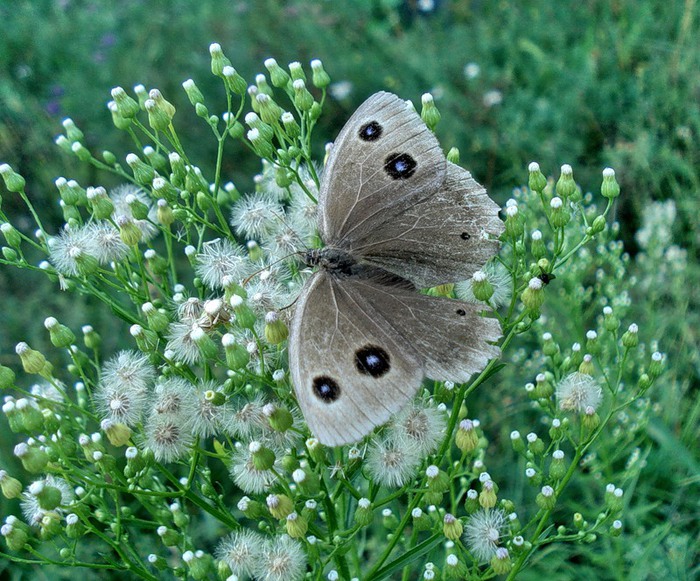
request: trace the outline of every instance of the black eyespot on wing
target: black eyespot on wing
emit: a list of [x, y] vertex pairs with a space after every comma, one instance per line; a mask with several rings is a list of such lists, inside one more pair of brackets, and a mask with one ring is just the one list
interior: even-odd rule
[[383, 376], [391, 369], [390, 358], [388, 353], [383, 349], [375, 345], [366, 345], [355, 352], [355, 361], [357, 370], [364, 375], [369, 375], [375, 378]]
[[466, 315], [466, 311], [464, 309], [460, 308], [459, 308], [454, 312], [460, 316], [464, 316]]
[[376, 121], [372, 121], [363, 125], [358, 132], [358, 135], [361, 140], [370, 142], [375, 141], [380, 138], [383, 132], [383, 127]]
[[336, 381], [332, 378], [327, 376], [318, 376], [313, 379], [312, 386], [313, 391], [316, 396], [325, 403], [331, 403], [335, 401], [340, 397], [341, 391], [340, 387]]
[[414, 158], [406, 153], [395, 153], [388, 156], [385, 161], [384, 168], [387, 174], [394, 180], [410, 178], [415, 172], [417, 164]]
[[471, 236], [468, 232], [463, 232], [460, 234], [460, 238], [463, 240], [468, 240], [472, 237]]

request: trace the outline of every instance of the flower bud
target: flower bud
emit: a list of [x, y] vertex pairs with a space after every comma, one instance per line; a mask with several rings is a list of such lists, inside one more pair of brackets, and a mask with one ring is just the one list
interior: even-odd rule
[[232, 93], [241, 96], [245, 95], [247, 87], [247, 84], [244, 78], [238, 73], [234, 67], [229, 64], [223, 68], [222, 73], [226, 89]]
[[522, 302], [530, 314], [538, 314], [541, 307], [544, 301], [544, 297], [543, 282], [538, 278], [534, 277], [529, 280], [528, 287], [523, 292], [521, 296]]
[[656, 379], [663, 372], [665, 365], [665, 355], [657, 351], [652, 354], [650, 363], [647, 372], [652, 379]]
[[20, 481], [12, 477], [4, 470], [0, 470], [0, 489], [4, 497], [8, 499], [11, 499], [19, 497], [22, 491], [22, 485]]
[[520, 213], [517, 205], [511, 205], [506, 207], [505, 211], [506, 215], [505, 224], [505, 233], [509, 238], [518, 239], [524, 234], [524, 220], [521, 213]]
[[130, 428], [126, 425], [121, 423], [115, 422], [107, 418], [101, 421], [100, 427], [106, 435], [109, 441], [113, 446], [120, 447], [127, 445], [131, 438], [132, 433]]
[[13, 248], [19, 249], [21, 242], [21, 234], [9, 223], [7, 222], [0, 225], [0, 229], [6, 240], [8, 245]]
[[243, 496], [237, 504], [237, 508], [248, 518], [256, 521], [268, 513], [265, 507], [260, 501], [252, 500], [248, 496]]
[[194, 106], [200, 104], [204, 105], [204, 96], [196, 85], [193, 79], [189, 79], [181, 83], [184, 89], [190, 102]]
[[603, 172], [603, 181], [601, 187], [601, 195], [609, 199], [613, 199], [619, 195], [620, 191], [620, 187], [615, 178], [615, 171], [611, 168], [605, 168]]
[[161, 538], [161, 540], [166, 547], [175, 547], [181, 542], [182, 535], [173, 529], [165, 526], [159, 526], [156, 531], [157, 535]]
[[31, 374], [41, 374], [45, 370], [48, 363], [43, 355], [39, 352], [30, 348], [28, 344], [24, 342], [20, 342], [16, 346], [15, 350], [20, 359], [25, 372]]
[[253, 441], [248, 445], [251, 456], [251, 460], [255, 469], [260, 471], [265, 470], [269, 470], [273, 467], [275, 460], [275, 456], [274, 452], [257, 441]]
[[264, 334], [268, 343], [275, 345], [281, 343], [287, 339], [289, 332], [285, 323], [279, 317], [277, 312], [272, 311], [267, 313], [265, 320]]
[[301, 63], [297, 62], [293, 62], [288, 65], [292, 81], [301, 80], [306, 81], [306, 76], [303, 69]]
[[302, 538], [305, 536], [308, 529], [308, 523], [304, 517], [299, 515], [295, 512], [291, 512], [286, 518], [285, 524], [287, 533], [291, 538], [298, 539]]
[[286, 519], [294, 510], [294, 505], [292, 499], [286, 495], [282, 494], [269, 494], [266, 499], [266, 503], [269, 511], [272, 516], [277, 519]]
[[458, 148], [454, 147], [452, 147], [448, 152], [446, 156], [447, 160], [452, 163], [455, 164], [459, 164], [460, 158], [460, 153]]
[[127, 94], [125, 90], [121, 87], [116, 87], [111, 90], [111, 95], [114, 101], [119, 116], [125, 119], [133, 119], [140, 111], [139, 103]]
[[324, 70], [322, 62], [318, 59], [311, 60], [312, 78], [312, 82], [315, 87], [322, 89], [326, 87], [330, 84], [330, 78], [326, 71]]
[[264, 65], [269, 72], [271, 81], [273, 86], [278, 88], [282, 88], [286, 87], [290, 80], [289, 74], [283, 69], [282, 69], [274, 58], [269, 58], [264, 61]]
[[463, 532], [463, 525], [456, 517], [449, 513], [446, 513], [443, 519], [443, 533], [446, 538], [450, 540], [454, 541], [458, 540], [461, 536]]
[[563, 228], [570, 221], [571, 215], [561, 198], [555, 196], [550, 202], [550, 222], [554, 228]]
[[367, 526], [371, 524], [373, 520], [373, 508], [371, 503], [369, 499], [365, 498], [361, 498], [358, 502], [358, 505], [354, 516], [355, 522], [358, 526], [363, 527]]
[[549, 476], [555, 480], [559, 480], [565, 475], [567, 470], [567, 466], [564, 458], [564, 454], [561, 450], [557, 450], [553, 452], [552, 459], [549, 469]]
[[512, 563], [508, 551], [504, 546], [497, 548], [493, 557], [491, 558], [490, 563], [495, 575], [505, 575], [512, 569]]
[[623, 334], [622, 339], [622, 344], [625, 348], [630, 349], [638, 346], [639, 341], [638, 334], [638, 326], [634, 323], [629, 326], [627, 331]]
[[22, 528], [14, 526], [10, 524], [4, 524], [0, 529], [0, 533], [4, 538], [9, 550], [17, 552], [22, 550], [27, 543], [29, 539], [28, 535]]
[[239, 370], [243, 369], [249, 364], [250, 356], [245, 346], [237, 342], [235, 338], [232, 334], [225, 334], [222, 338], [222, 343], [224, 347], [225, 354], [227, 365], [231, 370]]
[[209, 46], [209, 50], [211, 58], [211, 73], [217, 76], [223, 77], [223, 71], [224, 67], [232, 65], [230, 61], [224, 54], [219, 43], [213, 43]]
[[529, 188], [533, 191], [540, 193], [543, 191], [547, 184], [547, 180], [543, 173], [540, 170], [540, 165], [536, 162], [531, 162], [528, 167], [529, 176], [528, 183]]
[[105, 188], [101, 187], [96, 187], [94, 188], [88, 188], [86, 194], [88, 205], [94, 217], [99, 220], [104, 220], [110, 218], [114, 212], [114, 204], [107, 194]]
[[547, 485], [543, 487], [539, 493], [536, 498], [536, 504], [541, 508], [545, 510], [551, 510], [555, 507], [556, 503], [556, 496], [553, 488]]
[[470, 453], [477, 449], [479, 441], [479, 438], [473, 422], [467, 419], [465, 419], [460, 422], [459, 427], [455, 435], [455, 445], [464, 453]]
[[294, 98], [294, 102], [296, 106], [300, 111], [307, 112], [310, 110], [314, 103], [313, 97], [306, 87], [305, 83], [302, 79], [298, 79], [293, 82]]
[[13, 170], [8, 164], [0, 164], [0, 174], [2, 177], [8, 192], [17, 193], [24, 191], [26, 183], [24, 178]]
[[245, 304], [244, 300], [239, 295], [233, 295], [230, 300], [230, 303], [233, 308], [236, 322], [240, 327], [253, 330], [256, 320], [255, 314], [249, 306]]
[[45, 319], [44, 324], [45, 328], [49, 331], [51, 343], [56, 347], [61, 348], [67, 348], [75, 342], [75, 336], [71, 330], [66, 326], [61, 324], [53, 317], [49, 317]]
[[421, 118], [430, 130], [434, 131], [441, 117], [439, 111], [435, 105], [433, 97], [430, 93], [423, 94], [421, 99], [422, 103]]
[[577, 187], [573, 178], [573, 171], [570, 165], [565, 164], [561, 166], [561, 173], [555, 188], [557, 195], [564, 200], [566, 200], [576, 193]]
[[14, 455], [19, 458], [24, 468], [28, 472], [35, 474], [43, 471], [49, 461], [49, 458], [47, 453], [41, 449], [22, 442], [16, 445], [14, 449]]

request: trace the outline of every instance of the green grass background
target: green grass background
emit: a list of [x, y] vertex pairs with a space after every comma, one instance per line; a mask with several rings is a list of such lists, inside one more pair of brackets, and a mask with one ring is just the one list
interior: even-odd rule
[[[330, 99], [317, 132], [318, 155], [354, 109], [371, 92], [386, 88], [418, 103], [423, 92], [432, 91], [444, 119], [436, 130], [443, 146], [460, 148], [462, 161], [502, 204], [513, 187], [527, 180], [526, 165], [536, 159], [548, 175], [557, 174], [561, 163], [572, 164], [577, 182], [593, 187], [605, 166], [614, 166], [623, 191], [614, 211], [627, 250], [634, 259], [638, 249], [634, 236], [651, 201], [674, 200], [677, 210], [672, 242], [688, 251], [688, 266], [682, 277], [633, 294], [635, 317], [641, 328], [661, 340], [660, 350], [668, 352], [669, 372], [653, 397], [664, 408], [649, 426], [642, 445], [647, 464], [633, 490], [634, 500], [626, 517], [626, 533], [619, 541], [602, 540], [591, 546], [557, 546], [541, 552], [523, 579], [536, 579], [546, 572], [550, 579], [689, 579], [697, 573], [698, 533], [698, 346], [700, 270], [698, 264], [700, 192], [700, 8], [695, 0], [447, 1], [422, 2], [391, 0], [321, 1], [125, 0], [118, 2], [97, 1], [1, 0], [0, 5], [0, 161], [9, 163], [27, 178], [29, 195], [56, 231], [62, 222], [53, 180], [61, 175], [85, 185], [110, 184], [88, 167], [61, 153], [52, 142], [68, 115], [85, 131], [87, 146], [98, 152], [106, 146], [122, 158], [133, 149], [125, 135], [113, 128], [106, 105], [111, 87], [156, 86], [179, 108], [178, 127], [197, 163], [206, 170], [214, 166], [214, 144], [190, 107], [180, 83], [191, 76], [207, 96], [210, 111], [225, 108], [218, 82], [209, 72], [208, 44], [219, 41], [236, 68], [247, 78], [264, 71], [263, 60], [273, 55], [280, 63], [321, 57], [334, 82], [345, 82], [351, 91], [340, 99]], [[14, 344], [21, 339], [40, 349], [48, 346], [42, 319], [52, 314], [76, 330], [85, 322], [103, 328], [113, 319], [88, 299], [52, 289], [41, 276], [1, 268], [0, 363], [15, 366]], [[226, 158], [223, 173], [243, 191], [251, 188], [258, 161], [242, 154]], [[3, 210], [17, 217], [16, 227], [31, 228], [16, 199], [4, 192]], [[125, 327], [105, 335], [107, 352], [129, 342]], [[9, 577], [42, 578], [42, 572], [1, 563]], [[14, 466], [9, 446], [0, 445], [0, 466]], [[586, 501], [584, 490], [570, 500], [571, 513]], [[498, 91], [501, 102], [487, 107], [483, 96]], [[476, 78], [464, 74], [468, 62], [480, 66]], [[14, 441], [0, 421], [1, 442]], [[595, 314], [580, 324], [589, 329]]]

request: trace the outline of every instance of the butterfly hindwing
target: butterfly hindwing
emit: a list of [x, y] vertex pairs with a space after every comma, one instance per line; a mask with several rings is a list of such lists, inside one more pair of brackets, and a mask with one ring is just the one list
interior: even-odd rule
[[376, 311], [363, 294], [356, 293], [354, 288], [346, 289], [343, 283], [324, 271], [319, 271], [308, 280], [296, 304], [290, 332], [290, 356], [292, 377], [298, 403], [312, 432], [323, 444], [335, 446], [357, 441], [404, 407], [417, 391], [424, 375], [419, 353], [385, 322], [383, 314]]

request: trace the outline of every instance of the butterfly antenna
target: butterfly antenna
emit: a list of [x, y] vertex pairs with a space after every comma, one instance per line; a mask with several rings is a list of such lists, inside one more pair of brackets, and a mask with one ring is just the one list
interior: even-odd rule
[[298, 255], [303, 257], [306, 253], [306, 250], [302, 251], [296, 251], [286, 255], [268, 264], [254, 272], [241, 282], [242, 286], [247, 285], [253, 278], [271, 267], [292, 257]]

